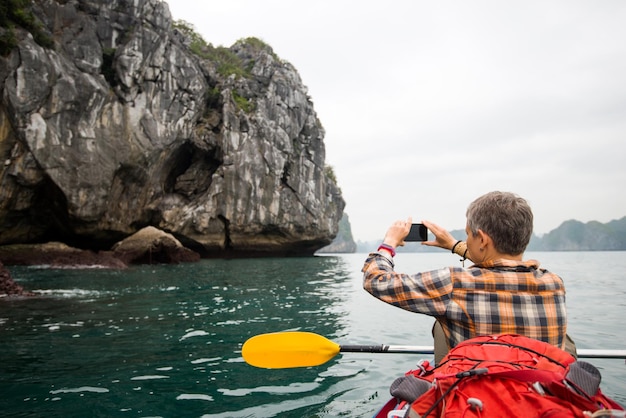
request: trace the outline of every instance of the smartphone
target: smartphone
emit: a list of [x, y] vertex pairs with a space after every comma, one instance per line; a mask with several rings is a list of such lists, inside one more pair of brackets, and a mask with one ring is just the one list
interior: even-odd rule
[[404, 240], [407, 242], [424, 241], [428, 241], [428, 231], [427, 227], [423, 224], [412, 224], [409, 233]]

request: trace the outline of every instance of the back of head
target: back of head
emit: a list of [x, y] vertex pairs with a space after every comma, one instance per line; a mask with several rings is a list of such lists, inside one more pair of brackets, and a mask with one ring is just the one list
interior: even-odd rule
[[471, 233], [476, 234], [479, 229], [490, 236], [497, 251], [504, 254], [518, 255], [524, 252], [530, 240], [533, 229], [533, 213], [526, 200], [512, 193], [495, 191], [479, 197], [470, 204], [467, 210], [467, 222]]

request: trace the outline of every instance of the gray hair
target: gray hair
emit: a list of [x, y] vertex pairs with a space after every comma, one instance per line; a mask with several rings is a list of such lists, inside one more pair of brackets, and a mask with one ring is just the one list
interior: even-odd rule
[[477, 234], [479, 229], [486, 233], [493, 241], [496, 250], [504, 254], [518, 255], [524, 252], [530, 240], [533, 230], [533, 213], [526, 200], [512, 193], [495, 191], [479, 197], [470, 204], [466, 212], [468, 228], [473, 235]]

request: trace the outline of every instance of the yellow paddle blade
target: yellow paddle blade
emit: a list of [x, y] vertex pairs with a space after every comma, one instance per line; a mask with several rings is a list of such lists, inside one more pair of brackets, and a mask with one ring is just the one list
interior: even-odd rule
[[316, 366], [326, 362], [338, 354], [341, 346], [315, 333], [290, 331], [285, 332], [262, 334], [252, 337], [245, 342], [242, 348], [242, 356], [247, 363], [253, 366], [263, 368], [288, 368]]

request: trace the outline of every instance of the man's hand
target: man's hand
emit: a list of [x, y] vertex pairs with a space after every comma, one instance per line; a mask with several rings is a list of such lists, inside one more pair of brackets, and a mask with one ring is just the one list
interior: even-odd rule
[[404, 240], [409, 233], [412, 222], [412, 218], [410, 217], [405, 221], [397, 221], [392, 224], [388, 230], [383, 241], [383, 243], [391, 246], [395, 248], [399, 246], [404, 246], [405, 242]]
[[443, 228], [438, 225], [428, 221], [422, 221], [422, 222], [435, 237], [435, 241], [425, 241], [421, 244], [425, 245], [439, 247], [444, 249], [451, 250], [454, 245], [458, 240], [453, 237], [447, 230]]

